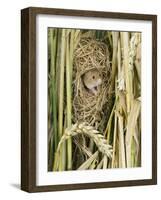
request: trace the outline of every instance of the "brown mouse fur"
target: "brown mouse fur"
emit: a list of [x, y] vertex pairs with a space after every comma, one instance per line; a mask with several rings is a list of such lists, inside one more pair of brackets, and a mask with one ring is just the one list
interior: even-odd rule
[[97, 69], [94, 69], [90, 70], [83, 75], [83, 82], [86, 88], [88, 88], [92, 93], [96, 95], [98, 91], [98, 86], [101, 85], [102, 81], [101, 75], [100, 74], [98, 70]]

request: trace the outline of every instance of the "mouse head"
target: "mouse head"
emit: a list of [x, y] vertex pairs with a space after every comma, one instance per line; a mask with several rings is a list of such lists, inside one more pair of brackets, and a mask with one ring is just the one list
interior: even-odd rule
[[98, 70], [97, 69], [93, 69], [91, 70], [90, 70], [83, 75], [83, 81], [86, 87], [90, 89], [92, 89], [92, 88], [97, 86], [101, 84], [102, 83], [102, 79], [100, 74]]

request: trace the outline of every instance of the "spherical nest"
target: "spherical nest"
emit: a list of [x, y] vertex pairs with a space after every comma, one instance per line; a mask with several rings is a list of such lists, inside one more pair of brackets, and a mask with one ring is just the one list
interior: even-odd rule
[[[81, 38], [75, 50], [74, 54], [73, 67], [74, 65], [73, 74], [73, 119], [74, 123], [80, 123], [84, 122], [90, 125], [103, 132], [107, 123], [108, 114], [111, 95], [109, 92], [109, 88], [111, 83], [111, 66], [109, 58], [109, 51], [107, 45], [101, 41], [97, 40], [93, 38]], [[100, 85], [98, 93], [95, 95], [89, 92], [85, 86], [82, 79], [83, 75], [93, 69], [98, 70], [101, 75], [102, 81], [101, 85]]]

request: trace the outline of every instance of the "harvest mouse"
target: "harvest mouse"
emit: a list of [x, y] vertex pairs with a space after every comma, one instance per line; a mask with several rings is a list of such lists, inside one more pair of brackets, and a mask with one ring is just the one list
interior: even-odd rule
[[83, 80], [85, 87], [91, 91], [94, 95], [96, 95], [98, 91], [98, 86], [101, 85], [102, 81], [101, 77], [98, 70], [97, 69], [93, 69], [89, 71], [84, 74], [82, 78], [83, 78]]

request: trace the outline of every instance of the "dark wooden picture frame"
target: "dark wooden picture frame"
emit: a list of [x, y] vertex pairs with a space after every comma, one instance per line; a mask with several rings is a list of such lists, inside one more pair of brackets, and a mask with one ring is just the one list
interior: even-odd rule
[[[152, 185], [157, 184], [157, 16], [155, 15], [136, 14], [126, 13], [101, 12], [93, 11], [70, 10], [47, 8], [37, 8], [31, 7], [22, 10], [21, 13], [21, 189], [28, 192], [39, 192], [52, 191], [65, 190], [88, 189], [100, 188], [113, 187], [132, 186], [141, 185]], [[37, 186], [36, 183], [36, 17], [38, 14], [47, 15], [55, 15], [72, 16], [100, 18], [126, 19], [131, 20], [144, 20], [152, 22], [152, 131], [152, 178], [144, 180], [131, 180], [93, 183], [69, 184], [59, 185]]]

